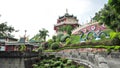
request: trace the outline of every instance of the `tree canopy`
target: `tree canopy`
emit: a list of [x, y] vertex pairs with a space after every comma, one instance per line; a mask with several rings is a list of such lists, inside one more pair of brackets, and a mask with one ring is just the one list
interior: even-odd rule
[[6, 23], [1, 23], [0, 26], [0, 37], [7, 36], [11, 36], [10, 33], [13, 33], [11, 32], [15, 31], [14, 27], [6, 25], [8, 24]]
[[39, 37], [45, 41], [46, 41], [46, 36], [50, 36], [47, 34], [49, 33], [48, 30], [47, 30], [43, 28], [42, 30], [39, 30]]
[[50, 36], [48, 34], [48, 30], [47, 30], [43, 28], [43, 29], [38, 31], [40, 32], [38, 33], [33, 37], [29, 40], [32, 42], [41, 42], [46, 41], [46, 36]]
[[120, 3], [120, 0], [109, 0], [108, 3], [109, 4], [105, 4], [103, 9], [102, 9], [98, 12], [96, 13], [93, 19], [101, 23], [106, 23], [104, 24], [108, 25], [108, 27], [117, 32], [120, 32], [120, 14], [119, 9], [120, 11], [120, 5], [119, 7]]

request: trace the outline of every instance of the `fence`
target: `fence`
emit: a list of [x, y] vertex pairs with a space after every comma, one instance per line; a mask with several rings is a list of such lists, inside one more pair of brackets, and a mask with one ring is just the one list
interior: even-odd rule
[[16, 51], [0, 51], [0, 58], [24, 58], [37, 57], [38, 56], [38, 52], [30, 52], [24, 51], [26, 52]]

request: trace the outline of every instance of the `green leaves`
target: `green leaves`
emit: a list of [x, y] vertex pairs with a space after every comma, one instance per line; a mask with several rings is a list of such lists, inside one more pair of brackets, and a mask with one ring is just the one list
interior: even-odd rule
[[101, 22], [104, 23], [110, 27], [108, 28], [110, 28], [115, 31], [118, 32], [120, 32], [120, 26], [119, 28], [120, 24], [119, 21], [120, 23], [120, 11], [119, 13], [120, 9], [120, 5], [119, 7], [120, 3], [120, 0], [109, 0], [108, 3], [109, 4], [105, 4], [103, 9], [102, 9], [98, 12], [96, 13], [94, 18], [93, 19], [101, 23]]
[[120, 32], [111, 32], [110, 34], [110, 38], [113, 39], [117, 37], [120, 39]]
[[48, 34], [48, 30], [47, 30], [43, 28], [43, 29], [38, 31], [40, 32], [34, 36], [31, 40], [34, 40], [38, 42], [39, 40], [39, 42], [44, 41], [46, 41], [46, 36], [50, 36]]
[[120, 32], [111, 32], [110, 34], [110, 38], [113, 40], [111, 42], [115, 45], [120, 45]]
[[0, 36], [8, 36], [8, 34], [11, 35], [9, 34], [15, 30], [14, 27], [10, 26], [8, 26], [6, 22], [5, 23], [1, 23], [0, 26]]
[[46, 41], [46, 36], [50, 36], [48, 34], [48, 30], [47, 30], [43, 28], [42, 30], [39, 30], [39, 37], [45, 41]]
[[111, 32], [110, 34], [110, 38], [113, 39], [117, 36], [117, 33], [115, 32]]
[[68, 33], [70, 36], [71, 34], [71, 30], [73, 30], [73, 27], [69, 25], [64, 26], [60, 27], [59, 31], [65, 32], [64, 31]]

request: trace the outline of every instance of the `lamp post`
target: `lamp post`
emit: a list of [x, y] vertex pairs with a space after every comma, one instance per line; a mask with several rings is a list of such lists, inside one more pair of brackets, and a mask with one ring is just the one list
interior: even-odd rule
[[25, 30], [24, 40], [24, 44], [26, 39], [26, 34], [27, 30]]

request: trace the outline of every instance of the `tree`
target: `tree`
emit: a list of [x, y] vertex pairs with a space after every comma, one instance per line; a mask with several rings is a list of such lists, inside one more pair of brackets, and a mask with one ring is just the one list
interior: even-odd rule
[[70, 36], [71, 34], [72, 29], [73, 31], [73, 27], [69, 25], [64, 25], [66, 26], [61, 26], [59, 30], [60, 31], [64, 32], [64, 31], [68, 33]]
[[[112, 6], [114, 5], [111, 5], [111, 3], [109, 3], [105, 5], [103, 9], [102, 9], [97, 13], [96, 14], [94, 18], [93, 19], [101, 23], [101, 22], [106, 24], [107, 26], [108, 24], [108, 27], [117, 32], [120, 32], [120, 22], [119, 24], [120, 20], [120, 15], [118, 11], [117, 13], [117, 9]], [[114, 1], [115, 1], [116, 0], [114, 0]], [[113, 4], [114, 3], [112, 3], [112, 4]]]
[[46, 36], [50, 36], [48, 34], [48, 30], [47, 30], [43, 28], [42, 30], [39, 30], [39, 37], [45, 41], [46, 41]]
[[41, 37], [40, 38], [39, 34], [37, 34], [29, 40], [31, 41], [29, 42], [42, 42]]
[[112, 19], [112, 24], [113, 22], [116, 28], [116, 32], [120, 32], [120, 0], [109, 0], [108, 3], [108, 5], [112, 6], [111, 7], [115, 12], [114, 17], [116, 17]]
[[10, 32], [11, 34], [14, 30], [15, 31], [14, 27], [6, 25], [8, 24], [6, 23], [1, 23], [0, 26], [0, 35], [1, 37], [6, 36], [10, 36]]
[[120, 0], [109, 0], [108, 3], [112, 8], [115, 8], [116, 12], [120, 14], [119, 10], [120, 12]]

